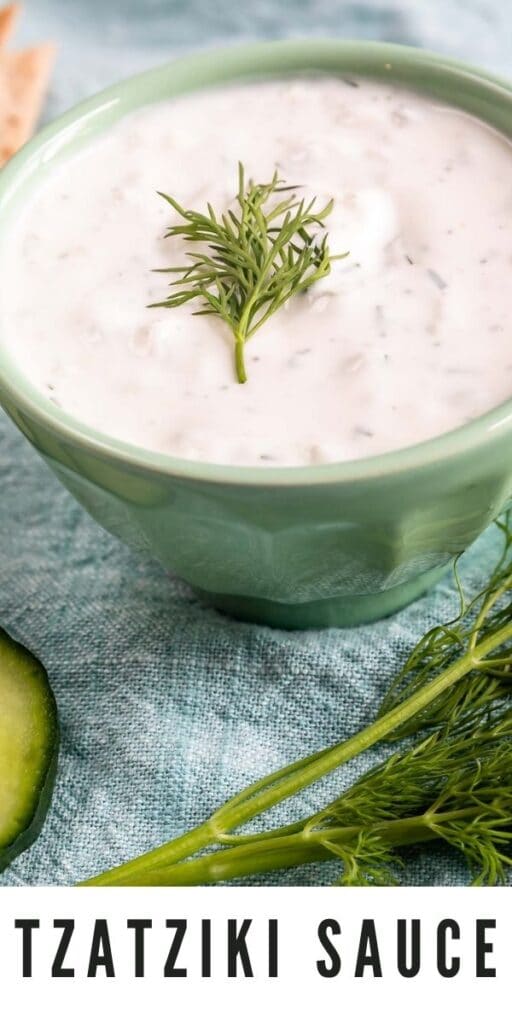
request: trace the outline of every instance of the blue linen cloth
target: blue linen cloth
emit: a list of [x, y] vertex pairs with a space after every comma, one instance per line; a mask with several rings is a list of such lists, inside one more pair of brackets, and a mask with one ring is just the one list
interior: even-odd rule
[[[49, 671], [60, 709], [62, 748], [54, 801], [42, 837], [1, 876], [3, 885], [69, 884], [165, 840], [200, 822], [220, 803], [248, 782], [288, 762], [340, 739], [369, 721], [390, 679], [415, 641], [432, 625], [450, 618], [458, 605], [450, 574], [427, 596], [390, 620], [357, 629], [288, 633], [233, 621], [201, 606], [187, 586], [152, 562], [143, 561], [101, 530], [59, 485], [33, 450], [0, 411], [0, 623], [39, 655]], [[171, 53], [228, 40], [313, 35], [377, 38], [428, 46], [506, 71], [505, 41], [512, 36], [512, 8], [498, 0], [425, 0], [421, 3], [373, 0], [367, 2], [240, 0], [128, 0], [123, 5], [97, 0], [33, 0], [27, 3], [19, 42], [51, 37], [60, 43], [60, 54], [46, 113], [48, 117], [115, 78], [166, 59]], [[457, 855], [422, 850], [407, 857], [404, 880], [411, 884], [464, 884], [468, 877]], [[464, 558], [463, 576], [470, 590], [479, 590], [496, 555], [498, 539], [491, 529]], [[336, 876], [337, 867], [325, 864], [267, 878], [269, 884], [321, 884]], [[302, 815], [337, 788], [335, 779], [301, 796], [293, 810]], [[355, 766], [348, 767], [343, 778], [353, 778]], [[358, 764], [371, 764], [371, 753]]]

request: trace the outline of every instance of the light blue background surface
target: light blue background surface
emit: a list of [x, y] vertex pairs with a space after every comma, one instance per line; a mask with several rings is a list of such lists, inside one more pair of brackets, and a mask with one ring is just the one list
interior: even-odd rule
[[[335, 741], [366, 722], [406, 651], [427, 628], [451, 615], [457, 604], [449, 578], [410, 609], [385, 622], [360, 629], [292, 634], [239, 624], [201, 607], [183, 583], [171, 578], [155, 564], [144, 563], [96, 526], [62, 489], [30, 447], [0, 411], [0, 622], [42, 658], [53, 682], [62, 718], [62, 754], [54, 803], [41, 839], [1, 877], [5, 884], [70, 883], [164, 840], [195, 824], [242, 785], [288, 761]], [[191, 48], [244, 39], [315, 35], [373, 38], [431, 47], [508, 74], [511, 69], [512, 5], [498, 0], [368, 0], [360, 3], [331, 0], [136, 0], [31, 0], [16, 39], [21, 43], [53, 37], [61, 48], [45, 116], [51, 116], [109, 82]], [[429, 855], [423, 850], [408, 857], [405, 881], [432, 884], [464, 883], [466, 875], [455, 855]], [[492, 559], [495, 540], [492, 531], [464, 558], [464, 576], [470, 587], [478, 588]], [[333, 877], [332, 865], [269, 878], [268, 882], [317, 884]], [[304, 795], [296, 809], [301, 813], [316, 806], [318, 791]]]

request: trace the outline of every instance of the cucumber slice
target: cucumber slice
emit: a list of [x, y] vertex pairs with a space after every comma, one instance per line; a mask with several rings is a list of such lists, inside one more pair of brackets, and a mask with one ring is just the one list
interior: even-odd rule
[[0, 629], [0, 871], [33, 842], [41, 830], [51, 799], [57, 763], [59, 734], [56, 704], [44, 667], [31, 653]]

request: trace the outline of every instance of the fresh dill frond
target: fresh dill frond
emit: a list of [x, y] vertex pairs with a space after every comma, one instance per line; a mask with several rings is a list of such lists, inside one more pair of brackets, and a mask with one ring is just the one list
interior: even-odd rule
[[[509, 510], [495, 525], [502, 534], [503, 544], [501, 554], [484, 590], [468, 601], [458, 571], [458, 559], [454, 569], [459, 599], [459, 612], [455, 619], [447, 624], [437, 626], [426, 633], [414, 648], [388, 691], [380, 709], [380, 714], [384, 715], [416, 693], [436, 675], [445, 670], [465, 653], [471, 655], [482, 641], [494, 636], [511, 619], [510, 596], [512, 592], [511, 554], [512, 550], [512, 514]], [[397, 739], [418, 731], [418, 727], [449, 721], [451, 717], [460, 717], [464, 713], [475, 715], [505, 694], [510, 694], [512, 679], [512, 638], [492, 657], [476, 659], [472, 671], [454, 686], [444, 691], [417, 715], [404, 722], [390, 738]]]
[[333, 208], [333, 200], [316, 210], [316, 200], [297, 199], [293, 186], [287, 186], [275, 171], [271, 181], [260, 185], [251, 180], [247, 182], [243, 164], [238, 164], [238, 189], [235, 208], [218, 215], [209, 203], [205, 213], [183, 208], [177, 200], [162, 192], [158, 193], [181, 218], [181, 222], [168, 228], [165, 238], [179, 237], [199, 247], [185, 254], [189, 261], [186, 265], [161, 268], [159, 272], [175, 275], [170, 285], [172, 292], [165, 300], [151, 304], [155, 307], [174, 308], [192, 300], [200, 300], [201, 306], [193, 315], [216, 315], [228, 325], [235, 339], [235, 364], [238, 381], [243, 384], [247, 378], [244, 355], [245, 343], [269, 318], [291, 298], [299, 294], [330, 273], [332, 260], [343, 258], [348, 252], [334, 257], [330, 254], [324, 222]]
[[333, 884], [346, 887], [387, 886], [398, 885], [398, 871], [403, 865], [403, 861], [393, 850], [393, 846], [376, 832], [362, 830], [351, 838], [342, 836], [329, 838], [325, 837], [321, 840], [322, 844], [338, 860], [342, 862], [343, 872]]
[[475, 728], [472, 721], [456, 722], [395, 754], [367, 773], [328, 807], [310, 819], [304, 827], [304, 835], [313, 835], [342, 861], [344, 868], [339, 884], [385, 884], [377, 878], [392, 877], [401, 863], [397, 856], [398, 849], [426, 841], [441, 840], [454, 847], [464, 856], [473, 876], [473, 884], [494, 884], [505, 881], [505, 869], [511, 865], [512, 839], [512, 709], [498, 707]]

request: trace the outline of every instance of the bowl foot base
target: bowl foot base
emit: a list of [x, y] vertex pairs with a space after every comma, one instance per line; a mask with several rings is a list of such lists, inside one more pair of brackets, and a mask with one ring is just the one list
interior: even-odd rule
[[300, 629], [330, 627], [349, 627], [372, 622], [386, 617], [398, 611], [421, 596], [442, 577], [448, 566], [442, 566], [422, 574], [406, 583], [378, 593], [342, 596], [302, 603], [291, 604], [244, 596], [212, 593], [195, 588], [200, 597], [208, 604], [237, 619], [284, 629]]

